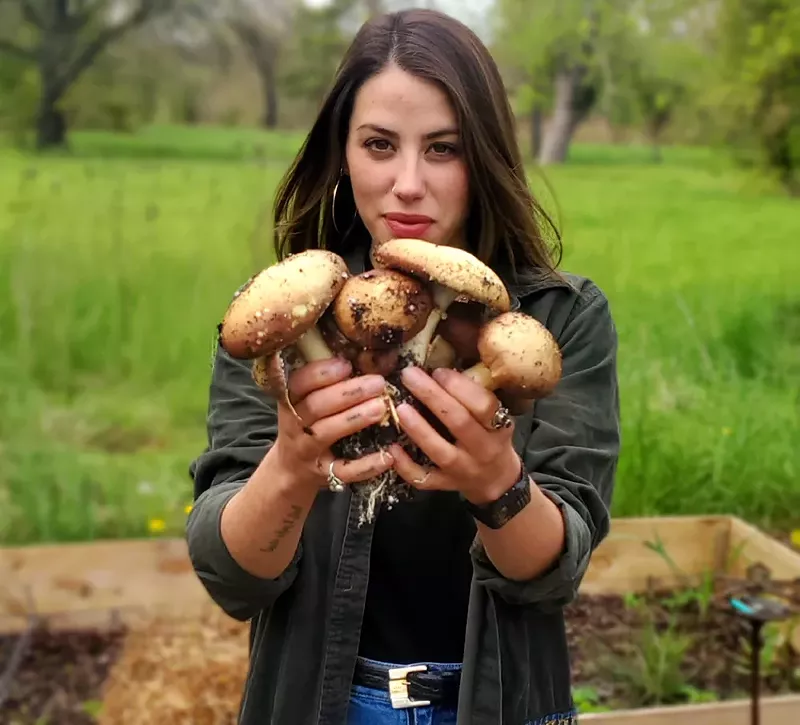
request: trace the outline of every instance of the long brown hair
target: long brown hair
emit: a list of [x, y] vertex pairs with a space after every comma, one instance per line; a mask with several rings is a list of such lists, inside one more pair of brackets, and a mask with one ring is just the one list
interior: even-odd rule
[[[554, 223], [536, 201], [529, 188], [515, 132], [515, 121], [499, 70], [483, 42], [465, 25], [440, 11], [413, 9], [378, 16], [362, 25], [339, 66], [334, 82], [298, 155], [278, 187], [274, 209], [274, 242], [277, 259], [310, 248], [323, 247], [340, 254], [371, 241], [357, 213], [348, 177], [342, 173], [349, 122], [356, 94], [363, 83], [391, 63], [416, 76], [438, 84], [448, 95], [458, 117], [471, 192], [470, 211], [466, 226], [468, 248], [482, 261], [513, 276], [525, 269], [554, 274], [561, 257], [560, 235]], [[545, 226], [553, 233], [549, 240], [544, 235]]]

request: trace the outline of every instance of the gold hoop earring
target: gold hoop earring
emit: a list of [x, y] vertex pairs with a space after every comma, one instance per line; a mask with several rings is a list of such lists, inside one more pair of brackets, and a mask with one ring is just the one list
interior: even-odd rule
[[[341, 233], [336, 222], [336, 199], [340, 181], [343, 175], [342, 173], [337, 181], [333, 189], [331, 207], [331, 218], [335, 230], [339, 235]], [[350, 228], [351, 229], [358, 215], [357, 209], [353, 217]]]
[[334, 228], [337, 233], [341, 233], [337, 226], [335, 213], [336, 207], [336, 199], [340, 181], [341, 175], [335, 185], [333, 190], [331, 206], [331, 216]]

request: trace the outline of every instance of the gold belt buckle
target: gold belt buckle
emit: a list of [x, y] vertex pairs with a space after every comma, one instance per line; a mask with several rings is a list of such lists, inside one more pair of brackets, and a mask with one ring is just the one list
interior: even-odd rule
[[409, 696], [407, 675], [412, 672], [418, 672], [427, 671], [427, 666], [423, 665], [413, 666], [389, 669], [388, 673], [389, 677], [389, 689], [391, 704], [394, 709], [399, 709], [431, 705], [430, 701], [424, 700], [412, 700]]

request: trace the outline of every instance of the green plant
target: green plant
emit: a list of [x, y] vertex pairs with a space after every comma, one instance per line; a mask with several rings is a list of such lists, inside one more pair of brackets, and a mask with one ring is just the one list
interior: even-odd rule
[[601, 696], [596, 688], [587, 686], [573, 688], [573, 699], [575, 706], [579, 713], [605, 712], [612, 711], [609, 706], [602, 704]]
[[650, 616], [641, 630], [636, 636], [630, 650], [623, 655], [610, 656], [606, 662], [609, 667], [613, 681], [621, 683], [630, 694], [631, 698], [640, 706], [664, 704], [686, 701], [689, 686], [683, 666], [693, 641], [691, 637], [678, 631], [673, 618], [664, 629], [658, 626]]
[[[717, 577], [714, 571], [707, 568], [703, 570], [699, 577], [699, 581], [695, 584], [689, 575], [681, 569], [670, 555], [661, 537], [657, 533], [655, 541], [648, 541], [644, 542], [645, 547], [657, 554], [665, 561], [676, 576], [680, 584], [671, 595], [662, 600], [662, 604], [671, 609], [682, 608], [692, 604], [696, 607], [702, 621], [706, 619], [713, 603], [716, 592]], [[728, 562], [729, 567], [741, 551], [738, 547], [733, 554], [734, 559]]]

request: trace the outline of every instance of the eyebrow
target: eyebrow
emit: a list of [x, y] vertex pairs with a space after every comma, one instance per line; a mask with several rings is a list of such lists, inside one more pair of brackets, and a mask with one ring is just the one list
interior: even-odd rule
[[[445, 136], [458, 135], [459, 133], [458, 129], [454, 128], [444, 128], [425, 134], [424, 138], [428, 140]], [[398, 133], [389, 129], [373, 124], [363, 124], [357, 130], [367, 129], [390, 137], [397, 138]]]

